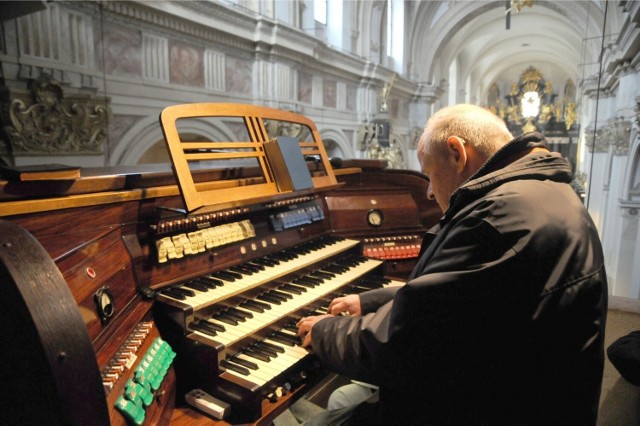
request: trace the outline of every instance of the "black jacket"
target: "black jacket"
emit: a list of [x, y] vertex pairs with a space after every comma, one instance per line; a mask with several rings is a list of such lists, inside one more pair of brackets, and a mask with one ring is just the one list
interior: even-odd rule
[[545, 145], [542, 135], [534, 133], [518, 137], [504, 147], [451, 196], [450, 205], [438, 225], [429, 231], [425, 240], [426, 247], [407, 284], [397, 290], [380, 290], [361, 294], [364, 316], [325, 318], [313, 326], [312, 349], [327, 366], [339, 373], [380, 386], [380, 403], [360, 406], [352, 420], [352, 424], [581, 424], [595, 424], [602, 377], [604, 357], [603, 343], [607, 301], [607, 285], [603, 255], [597, 231], [586, 209], [570, 186], [571, 172], [569, 164], [556, 153], [538, 152], [527, 154], [532, 147]]

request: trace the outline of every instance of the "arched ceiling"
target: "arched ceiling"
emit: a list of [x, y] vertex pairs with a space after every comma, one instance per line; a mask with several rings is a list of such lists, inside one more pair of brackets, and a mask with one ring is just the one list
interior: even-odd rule
[[[469, 97], [472, 102], [480, 102], [493, 82], [503, 87], [512, 82], [517, 82], [522, 72], [530, 66], [538, 68], [547, 80], [553, 82], [555, 86], [562, 85], [569, 79], [578, 82], [597, 71], [597, 60], [600, 50], [604, 11], [602, 2], [582, 1], [538, 1], [531, 7], [524, 7], [518, 14], [512, 12], [510, 18], [510, 29], [506, 29], [506, 9], [504, 1], [424, 1], [415, 5], [415, 19], [411, 26], [413, 33], [410, 37], [410, 53], [413, 75], [419, 75], [419, 79], [437, 85], [444, 80], [450, 86], [462, 91], [467, 84], [474, 90]], [[457, 71], [456, 81], [450, 81], [449, 68], [455, 62]]]

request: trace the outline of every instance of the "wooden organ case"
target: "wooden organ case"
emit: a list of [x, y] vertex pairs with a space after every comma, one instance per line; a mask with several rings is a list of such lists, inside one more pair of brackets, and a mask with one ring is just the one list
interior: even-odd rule
[[[423, 233], [439, 219], [438, 206], [426, 199], [427, 181], [417, 172], [386, 170], [380, 161], [344, 160], [339, 168], [332, 167], [314, 123], [302, 115], [261, 107], [231, 104], [195, 104], [169, 107], [160, 115], [173, 169], [151, 166], [82, 169], [80, 179], [31, 181], [0, 180], [0, 267], [2, 342], [3, 419], [6, 424], [210, 424], [214, 420], [185, 403], [184, 393], [199, 387], [231, 405], [230, 414], [219, 424], [268, 423], [327, 374], [313, 357], [297, 346], [292, 324], [305, 315], [322, 312], [333, 297], [387, 285], [401, 285], [416, 261]], [[220, 130], [214, 142], [200, 137], [207, 125]]]

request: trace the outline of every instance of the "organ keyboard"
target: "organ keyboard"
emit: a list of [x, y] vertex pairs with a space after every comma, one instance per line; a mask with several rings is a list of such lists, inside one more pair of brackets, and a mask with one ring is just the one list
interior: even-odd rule
[[[267, 108], [226, 104], [199, 104], [167, 108], [161, 119], [172, 161], [171, 170], [136, 168], [81, 169], [81, 178], [73, 181], [20, 182], [0, 179], [0, 278], [6, 283], [0, 308], [5, 326], [0, 342], [15, 348], [16, 355], [3, 354], [3, 383], [21, 395], [28, 392], [33, 398], [2, 396], [3, 407], [14, 407], [3, 414], [3, 422], [29, 424], [205, 424], [212, 419], [185, 404], [184, 394], [199, 387], [232, 405], [227, 423], [266, 424], [326, 375], [316, 358], [300, 347], [294, 325], [301, 316], [323, 313], [333, 297], [403, 283], [417, 257], [422, 233], [440, 217], [436, 204], [426, 199], [427, 182], [418, 172], [386, 170], [380, 161], [344, 160], [341, 169], [332, 169], [315, 126], [307, 117]], [[262, 144], [284, 135], [299, 140], [299, 158], [308, 168], [312, 187], [281, 186], [290, 159], [277, 163], [286, 170], [276, 170]], [[181, 119], [212, 117], [211, 128], [236, 128], [238, 141], [193, 142], [180, 140]], [[367, 220], [373, 210], [377, 221]]]

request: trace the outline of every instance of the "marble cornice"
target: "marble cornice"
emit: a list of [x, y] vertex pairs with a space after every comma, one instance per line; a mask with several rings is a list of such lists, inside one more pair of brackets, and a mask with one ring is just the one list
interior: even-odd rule
[[[255, 41], [225, 32], [217, 28], [212, 28], [200, 23], [191, 21], [183, 17], [168, 14], [164, 11], [147, 7], [134, 2], [104, 2], [104, 16], [108, 19], [130, 26], [133, 21], [155, 33], [161, 28], [162, 32], [173, 34], [176, 38], [198, 44], [206, 47], [212, 44], [235, 51], [252, 51]], [[246, 17], [242, 20], [238, 19], [236, 29], [241, 25], [249, 27]], [[229, 19], [225, 23], [234, 22], [237, 20]], [[224, 17], [216, 16], [216, 19], [227, 19]], [[219, 8], [224, 11], [229, 9], [221, 7]], [[187, 4], [191, 2], [180, 2], [180, 4]], [[153, 5], [154, 1], [147, 4]]]
[[639, 21], [640, 17], [640, 3], [636, 1], [629, 1], [624, 8], [625, 12], [623, 25], [618, 32], [616, 43], [624, 57], [630, 59], [637, 56], [640, 49], [636, 41], [638, 40], [638, 33], [640, 29]]
[[591, 153], [607, 153], [609, 148], [608, 139], [605, 135], [605, 131], [603, 128], [595, 129], [591, 127], [586, 128], [584, 133], [585, 139], [585, 144], [590, 154]]
[[[608, 119], [604, 125], [595, 131], [593, 127], [589, 127], [585, 129], [585, 143], [590, 153], [608, 153], [611, 146], [613, 155], [620, 156], [624, 156], [628, 155], [630, 143], [631, 121], [623, 117], [613, 117]], [[594, 131], [595, 133], [595, 148], [594, 145]]]
[[425, 100], [428, 104], [432, 104], [435, 102], [446, 92], [444, 88], [440, 85], [436, 85], [428, 83], [422, 83], [417, 86], [416, 90], [413, 94], [412, 101], [416, 101]]
[[105, 12], [109, 12], [109, 18], [131, 25], [131, 20], [137, 21], [157, 33], [158, 27], [178, 38], [207, 47], [214, 43], [217, 47], [231, 49], [233, 53], [254, 55], [265, 60], [275, 59], [304, 65], [335, 76], [339, 80], [347, 79], [357, 82], [363, 71], [365, 60], [348, 53], [339, 51], [328, 46], [316, 38], [296, 28], [292, 28], [256, 14], [242, 13], [239, 8], [234, 9], [210, 2], [180, 2], [180, 8], [202, 15], [214, 16], [219, 20], [239, 30], [233, 35], [219, 28], [206, 27], [206, 19], [201, 23], [192, 21], [185, 17], [170, 15], [168, 11], [153, 7], [154, 3], [149, 3], [149, 7], [133, 2], [105, 2]]
[[638, 214], [640, 211], [640, 202], [622, 199], [619, 199], [619, 207], [623, 210], [623, 214], [624, 214], [628, 217], [632, 217], [636, 220], [638, 220]]
[[[368, 78], [372, 86], [381, 87], [389, 80], [394, 71], [353, 54], [333, 48], [317, 38], [299, 29], [288, 26], [249, 10], [229, 4], [207, 1], [161, 2], [92, 2], [60, 2], [66, 6], [96, 17], [100, 11], [105, 20], [140, 29], [151, 34], [163, 34], [169, 38], [205, 48], [212, 48], [236, 56], [264, 61], [289, 63], [292, 68], [302, 68], [347, 84], [361, 85]], [[393, 95], [404, 97], [421, 97], [422, 86], [399, 77], [393, 89]]]
[[608, 142], [613, 148], [613, 155], [624, 156], [628, 155], [630, 142], [631, 122], [623, 117], [613, 117], [608, 120], [606, 125]]

